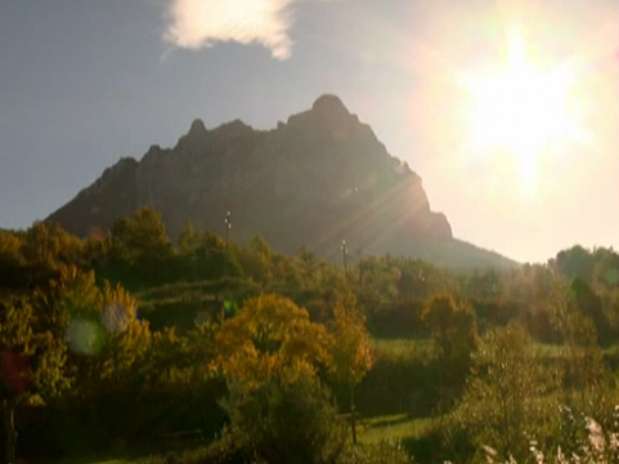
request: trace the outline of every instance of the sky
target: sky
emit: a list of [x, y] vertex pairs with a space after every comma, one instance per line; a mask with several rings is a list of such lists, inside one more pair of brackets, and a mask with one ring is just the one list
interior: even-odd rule
[[370, 125], [391, 154], [405, 161], [421, 176], [433, 210], [445, 212], [457, 237], [521, 261], [544, 261], [570, 245], [619, 247], [619, 4], [604, 0], [489, 1], [475, 0], [231, 0], [107, 0], [103, 2], [72, 0], [0, 0], [0, 228], [23, 228], [43, 218], [75, 196], [122, 156], [142, 157], [150, 145], [172, 146], [198, 116], [211, 128], [237, 117], [257, 128], [271, 128], [291, 114], [307, 109], [320, 94], [337, 93], [351, 112]]

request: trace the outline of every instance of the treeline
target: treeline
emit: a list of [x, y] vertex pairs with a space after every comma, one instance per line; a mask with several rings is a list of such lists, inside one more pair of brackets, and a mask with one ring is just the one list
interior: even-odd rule
[[[493, 449], [492, 459], [527, 458], [534, 438], [536, 452], [579, 450], [590, 438], [587, 419], [595, 417], [604, 429], [612, 429], [614, 419], [616, 351], [611, 347], [619, 332], [619, 256], [612, 250], [575, 248], [561, 252], [546, 265], [525, 265], [511, 271], [451, 272], [418, 260], [390, 257], [364, 257], [354, 261], [343, 252], [341, 263], [329, 263], [302, 249], [295, 257], [277, 254], [260, 237], [242, 245], [187, 225], [176, 242], [171, 241], [157, 212], [146, 208], [116, 222], [109, 232], [93, 232], [87, 239], [76, 238], [55, 224], [39, 223], [24, 231], [0, 231], [0, 342], [5, 449], [10, 458], [16, 443], [19, 455], [55, 458], [111, 448], [136, 450], [154, 443], [170, 444], [182, 436], [198, 436], [210, 445], [182, 460], [200, 462], [314, 462], [319, 463], [408, 462], [410, 452], [420, 461], [488, 459], [487, 445]], [[415, 442], [372, 446], [356, 445], [356, 417], [396, 412], [437, 418], [428, 434]], [[429, 348], [396, 353], [381, 348], [378, 340], [403, 339], [426, 342]], [[17, 442], [12, 423], [21, 431]]]

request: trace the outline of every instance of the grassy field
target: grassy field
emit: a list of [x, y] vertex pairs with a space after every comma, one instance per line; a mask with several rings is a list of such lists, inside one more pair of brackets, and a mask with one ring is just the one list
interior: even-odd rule
[[377, 338], [373, 338], [373, 345], [377, 355], [393, 358], [398, 358], [416, 356], [421, 356], [421, 357], [430, 355], [434, 347], [432, 339], [395, 338], [391, 339]]
[[378, 416], [362, 420], [359, 429], [359, 438], [362, 443], [373, 444], [383, 441], [407, 441], [417, 439], [423, 437], [434, 423], [435, 419], [431, 418], [412, 418], [405, 414], [396, 414], [392, 415]]

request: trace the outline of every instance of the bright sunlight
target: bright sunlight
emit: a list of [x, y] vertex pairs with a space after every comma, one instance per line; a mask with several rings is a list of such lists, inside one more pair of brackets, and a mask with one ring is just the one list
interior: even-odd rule
[[533, 62], [528, 55], [525, 42], [518, 31], [512, 31], [509, 37], [505, 62], [499, 67], [483, 72], [469, 73], [461, 80], [469, 98], [466, 114], [472, 151], [480, 156], [506, 156], [505, 161], [511, 163], [517, 171], [522, 188], [527, 191], [534, 190], [543, 158], [555, 153], [568, 144], [582, 139], [584, 132], [580, 105], [573, 89], [577, 76], [576, 70], [567, 64], [545, 69]]

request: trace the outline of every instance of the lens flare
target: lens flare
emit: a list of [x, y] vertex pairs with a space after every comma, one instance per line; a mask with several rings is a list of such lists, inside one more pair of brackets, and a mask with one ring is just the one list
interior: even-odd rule
[[93, 355], [98, 353], [102, 347], [104, 335], [99, 324], [87, 319], [80, 319], [76, 318], [71, 321], [66, 329], [65, 338], [71, 350], [76, 353], [87, 355]]
[[568, 143], [583, 140], [585, 132], [578, 99], [574, 90], [578, 75], [573, 67], [564, 65], [551, 69], [543, 69], [528, 59], [526, 45], [520, 33], [514, 29], [509, 37], [506, 61], [503, 66], [485, 71], [464, 74], [460, 81], [467, 94], [466, 115], [472, 153], [482, 156], [499, 154], [508, 156], [518, 171], [523, 187], [530, 188], [536, 183], [539, 168], [545, 156], [558, 152]]

